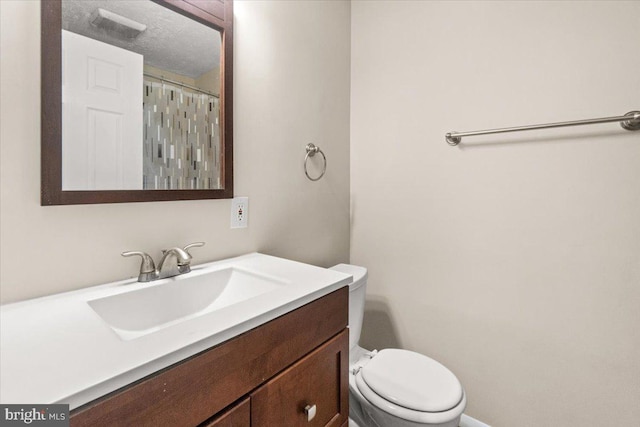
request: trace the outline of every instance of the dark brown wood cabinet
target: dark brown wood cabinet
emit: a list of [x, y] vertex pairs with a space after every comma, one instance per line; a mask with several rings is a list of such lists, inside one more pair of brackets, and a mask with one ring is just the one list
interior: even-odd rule
[[[251, 420], [255, 426], [310, 426], [314, 427], [327, 426], [342, 426], [348, 413], [348, 393], [342, 391], [343, 373], [348, 372], [348, 332], [345, 330], [255, 391], [251, 395]], [[311, 416], [307, 411], [313, 411]]]
[[344, 426], [348, 419], [348, 290], [346, 286], [269, 322], [130, 385], [72, 411], [71, 426], [206, 426], [210, 427], [331, 426]]
[[204, 423], [201, 427], [251, 427], [251, 407], [249, 398], [246, 398], [239, 403], [228, 410], [223, 412], [221, 415], [217, 415], [212, 419]]

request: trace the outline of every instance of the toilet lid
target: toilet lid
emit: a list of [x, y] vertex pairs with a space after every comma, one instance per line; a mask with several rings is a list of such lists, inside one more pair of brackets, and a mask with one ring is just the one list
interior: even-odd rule
[[400, 406], [417, 411], [430, 412], [437, 412], [446, 411], [454, 407], [461, 401], [463, 393], [461, 384], [452, 372], [436, 361], [424, 355], [407, 350], [393, 349], [385, 349], [380, 351], [361, 370], [362, 378], [368, 387], [378, 395], [388, 401]]

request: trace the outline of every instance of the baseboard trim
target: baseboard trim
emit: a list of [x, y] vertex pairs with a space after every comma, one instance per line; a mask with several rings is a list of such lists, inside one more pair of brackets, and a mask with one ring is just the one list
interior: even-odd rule
[[464, 413], [461, 417], [459, 426], [462, 427], [491, 427], [491, 426], [475, 419], [465, 414]]

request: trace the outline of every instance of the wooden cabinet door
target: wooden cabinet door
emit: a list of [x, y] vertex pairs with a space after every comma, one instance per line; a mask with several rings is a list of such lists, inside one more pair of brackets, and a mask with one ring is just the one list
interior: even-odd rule
[[[341, 426], [348, 421], [348, 330], [346, 329], [300, 360], [251, 394], [251, 415], [252, 427], [289, 426], [287, 427], [306, 426], [316, 427], [325, 426]], [[315, 412], [315, 416], [311, 417], [307, 412]]]
[[250, 412], [250, 400], [247, 398], [222, 414], [204, 423], [201, 427], [251, 427]]

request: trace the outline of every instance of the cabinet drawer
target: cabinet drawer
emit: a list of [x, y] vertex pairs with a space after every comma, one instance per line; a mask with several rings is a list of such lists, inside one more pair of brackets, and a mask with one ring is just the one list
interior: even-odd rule
[[[282, 426], [342, 426], [348, 419], [348, 330], [345, 330], [287, 369], [251, 394], [251, 410], [252, 426], [257, 427]], [[315, 407], [315, 415], [310, 421], [304, 409], [308, 406]]]
[[201, 427], [251, 427], [250, 410], [250, 400], [247, 398], [232, 408], [228, 410], [221, 415], [217, 416], [213, 419], [209, 420], [201, 425]]

